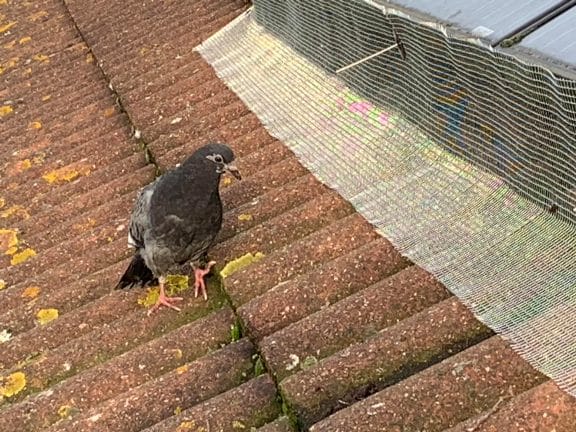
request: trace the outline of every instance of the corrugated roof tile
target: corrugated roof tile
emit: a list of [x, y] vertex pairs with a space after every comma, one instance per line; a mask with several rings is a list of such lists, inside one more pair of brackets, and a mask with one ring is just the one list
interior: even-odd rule
[[[13, 376], [24, 389], [0, 401], [0, 431], [138, 431], [194, 430], [200, 432], [251, 430], [283, 432], [295, 430], [281, 410], [303, 425], [319, 421], [311, 431], [379, 431], [397, 428], [460, 432], [481, 420], [477, 431], [510, 430], [512, 424], [532, 430], [570, 431], [576, 417], [574, 401], [534, 371], [497, 337], [475, 344], [490, 334], [427, 272], [409, 263], [336, 193], [321, 185], [284, 145], [269, 135], [256, 117], [224, 84], [192, 48], [247, 8], [245, 0], [143, 2], [136, 0], [9, 1], [0, 4], [0, 13], [15, 24], [3, 35], [0, 104], [11, 106], [3, 111], [0, 135], [0, 230], [0, 331], [3, 336], [0, 377]], [[147, 295], [146, 289], [110, 292], [130, 257], [125, 238], [131, 205], [138, 189], [152, 180], [157, 169], [169, 169], [208, 140], [226, 141], [234, 148], [245, 179], [222, 184], [225, 226], [212, 254], [220, 268], [247, 253], [263, 252], [265, 257], [224, 279], [209, 277], [209, 302], [194, 298], [188, 289], [180, 314], [167, 309], [149, 316], [138, 301]], [[42, 308], [55, 320], [40, 325], [37, 314]], [[5, 255], [15, 237], [20, 242]], [[141, 140], [131, 138], [134, 130], [140, 131]]]

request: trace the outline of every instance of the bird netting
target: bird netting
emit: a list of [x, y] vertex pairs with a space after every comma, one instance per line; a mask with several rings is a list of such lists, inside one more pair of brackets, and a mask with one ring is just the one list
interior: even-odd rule
[[[574, 163], [576, 112], [576, 83], [537, 66], [497, 51], [433, 23], [423, 21], [367, 0], [254, 0], [254, 8], [201, 45], [198, 50], [259, 118], [272, 134], [283, 140], [318, 178], [335, 189], [414, 262], [432, 272], [485, 323], [512, 341], [512, 345], [540, 370], [552, 377], [564, 388], [576, 394], [576, 285]], [[343, 70], [339, 70], [397, 43], [400, 39], [404, 53], [396, 47]]]

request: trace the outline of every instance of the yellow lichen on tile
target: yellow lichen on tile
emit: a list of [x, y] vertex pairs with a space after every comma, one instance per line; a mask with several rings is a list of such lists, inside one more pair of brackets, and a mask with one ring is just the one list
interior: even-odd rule
[[8, 4], [8, 0], [0, 0], [0, 5], [6, 5]]
[[224, 178], [223, 178], [222, 182], [222, 186], [226, 187], [228, 186], [232, 183], [232, 179], [230, 177], [226, 177]]
[[183, 365], [177, 368], [176, 371], [177, 374], [182, 374], [188, 371], [189, 369], [189, 365], [185, 364], [187, 365]]
[[177, 432], [192, 431], [195, 427], [196, 426], [194, 421], [192, 420], [188, 421], [183, 421], [177, 428]]
[[44, 95], [46, 96], [42, 96], [41, 100], [45, 102], [46, 101], [50, 100], [52, 96], [50, 95]]
[[177, 406], [174, 410], [174, 415], [180, 415], [182, 411], [182, 408], [179, 406]]
[[248, 253], [242, 256], [227, 263], [220, 273], [222, 278], [225, 278], [242, 269], [248, 266], [253, 263], [260, 261], [265, 255], [259, 251], [254, 254]]
[[40, 62], [49, 62], [49, 58], [47, 55], [41, 54], [36, 54], [31, 58], [34, 60]]
[[38, 311], [36, 315], [37, 321], [40, 325], [44, 325], [58, 318], [59, 314], [58, 310], [53, 308], [49, 308], [51, 309], [42, 309]]
[[0, 377], [0, 395], [4, 397], [10, 397], [16, 395], [24, 389], [26, 385], [26, 378], [24, 373], [20, 371], [11, 374], [6, 377]]
[[90, 168], [87, 166], [67, 166], [49, 172], [43, 175], [43, 179], [47, 182], [51, 184], [57, 183], [68, 182], [72, 181], [82, 175], [84, 176], [90, 174]]
[[19, 205], [14, 205], [0, 212], [0, 218], [5, 218], [18, 217], [23, 220], [29, 219], [30, 215], [27, 210], [23, 206]]
[[25, 298], [34, 299], [40, 294], [41, 288], [37, 286], [29, 286], [22, 291], [21, 297]]
[[6, 254], [8, 250], [17, 246], [19, 242], [16, 229], [0, 229], [0, 252]]
[[[189, 277], [185, 275], [166, 275], [166, 294], [169, 296], [173, 296], [184, 291], [189, 289]], [[159, 295], [159, 287], [150, 287], [152, 288], [147, 288], [147, 292], [145, 296], [138, 299], [137, 302], [140, 306], [147, 307], [153, 306], [157, 302]]]
[[33, 39], [29, 36], [24, 36], [26, 37], [22, 37], [19, 41], [19, 44], [22, 45], [27, 43], [31, 41]]
[[108, 107], [104, 112], [104, 117], [111, 117], [115, 114], [116, 110], [115, 107]]
[[29, 159], [23, 159], [25, 160], [17, 161], [14, 165], [13, 172], [19, 173], [29, 169], [32, 167], [32, 161]]
[[13, 112], [13, 110], [12, 106], [8, 105], [2, 105], [4, 106], [0, 106], [0, 117], [3, 117]]
[[5, 251], [5, 255], [13, 255], [18, 251], [18, 247], [17, 246], [13, 246], [11, 247]]
[[4, 64], [4, 66], [7, 69], [16, 67], [20, 59], [18, 57], [15, 57], [10, 59]]
[[241, 221], [249, 221], [253, 220], [253, 216], [250, 214], [241, 214], [238, 216], [238, 220]]
[[29, 20], [33, 22], [35, 22], [42, 18], [46, 17], [48, 16], [48, 12], [44, 11], [39, 11], [29, 16]]
[[175, 295], [189, 289], [189, 277], [186, 275], [166, 275], [166, 290], [168, 295]]
[[73, 227], [76, 230], [82, 232], [87, 230], [95, 226], [96, 224], [96, 220], [92, 218], [87, 218], [85, 222], [81, 223], [74, 224]]
[[39, 121], [34, 121], [30, 123], [29, 128], [32, 129], [38, 130], [42, 128], [42, 123]]
[[246, 429], [246, 426], [241, 422], [237, 420], [234, 420], [232, 423], [232, 428], [235, 429]]
[[0, 33], [4, 33], [9, 30], [15, 25], [16, 25], [16, 22], [12, 22], [2, 25], [0, 25]]
[[30, 248], [27, 248], [19, 252], [13, 254], [11, 261], [11, 265], [18, 265], [37, 255], [37, 254], [34, 250]]
[[10, 175], [16, 175], [21, 173], [29, 169], [34, 165], [40, 165], [44, 160], [44, 154], [40, 153], [32, 158], [33, 159], [28, 158], [21, 160], [17, 161], [12, 165], [7, 167], [6, 172]]
[[73, 407], [69, 405], [63, 405], [58, 408], [58, 415], [63, 419], [69, 418], [73, 410]]
[[7, 286], [6, 282], [4, 280], [0, 279], [0, 290], [2, 290], [6, 288]]
[[32, 157], [32, 161], [34, 165], [38, 165], [42, 164], [45, 160], [45, 154], [44, 152], [40, 152], [38, 153]]
[[88, 53], [86, 56], [86, 63], [91, 64], [92, 62], [93, 64], [95, 59], [92, 53]]
[[157, 287], [155, 288], [148, 288], [147, 291], [146, 295], [143, 297], [138, 299], [137, 303], [142, 306], [145, 307], [150, 307], [154, 305], [157, 301], [159, 297], [159, 288]]

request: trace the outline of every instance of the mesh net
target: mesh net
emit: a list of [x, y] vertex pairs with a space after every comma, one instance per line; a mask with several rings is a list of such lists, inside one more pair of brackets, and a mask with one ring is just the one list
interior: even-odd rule
[[[213, 66], [221, 78], [241, 97], [272, 134], [283, 140], [318, 178], [339, 192], [406, 256], [433, 273], [471, 308], [478, 318], [509, 339], [514, 347], [533, 365], [556, 380], [561, 387], [576, 395], [576, 264], [574, 146], [576, 119], [576, 84], [545, 69], [492, 50], [475, 41], [451, 33], [446, 29], [365, 0], [254, 0], [254, 8], [197, 48]], [[395, 43], [394, 32], [401, 38], [406, 55], [405, 59], [396, 48], [341, 72], [336, 71]]]

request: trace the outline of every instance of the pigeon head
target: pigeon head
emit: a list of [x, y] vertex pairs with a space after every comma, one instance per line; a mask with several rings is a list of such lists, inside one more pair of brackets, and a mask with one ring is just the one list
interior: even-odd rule
[[241, 180], [241, 176], [237, 167], [233, 163], [235, 157], [233, 151], [227, 145], [219, 143], [211, 143], [200, 148], [192, 155], [191, 159], [200, 159], [206, 161], [206, 160], [213, 165], [215, 170], [218, 174], [222, 174], [226, 172], [232, 175], [239, 180]]

